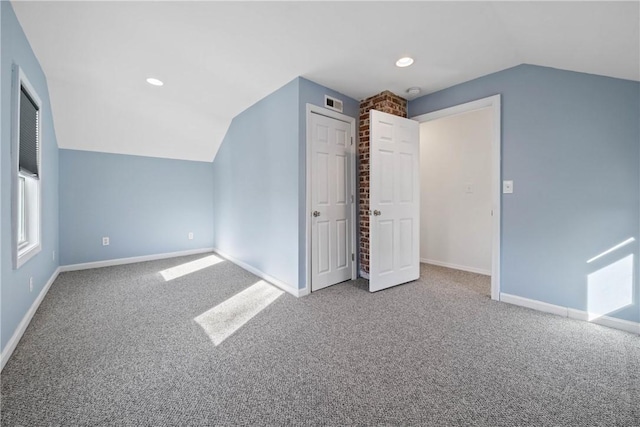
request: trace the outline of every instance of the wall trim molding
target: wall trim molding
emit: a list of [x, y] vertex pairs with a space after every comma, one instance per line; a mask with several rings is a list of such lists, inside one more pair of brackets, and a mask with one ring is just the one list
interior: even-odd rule
[[433, 265], [464, 271], [489, 276], [491, 276], [491, 270], [489, 270], [478, 268], [459, 265], [451, 263], [448, 263], [430, 259], [421, 258], [419, 262]]
[[266, 281], [296, 297], [300, 297], [308, 294], [308, 286], [304, 288], [299, 289], [276, 278], [236, 258], [225, 253], [214, 247], [213, 252], [214, 252], [223, 258], [261, 278]]
[[158, 260], [205, 253], [212, 252], [214, 248], [208, 247], [210, 248], [205, 248], [158, 254], [132, 257], [107, 260], [67, 265], [60, 266], [60, 271], [65, 272], [82, 270], [121, 265], [141, 262]]
[[510, 294], [500, 293], [500, 301], [520, 306], [577, 320], [585, 321], [596, 324], [640, 335], [640, 323], [615, 318], [608, 316], [603, 316], [589, 321], [589, 313], [585, 311], [547, 303]]
[[21, 321], [3, 350], [0, 356], [0, 371], [3, 369], [17, 346], [23, 335], [44, 298], [48, 292], [51, 286], [61, 272], [61, 268], [57, 267], [42, 289]]

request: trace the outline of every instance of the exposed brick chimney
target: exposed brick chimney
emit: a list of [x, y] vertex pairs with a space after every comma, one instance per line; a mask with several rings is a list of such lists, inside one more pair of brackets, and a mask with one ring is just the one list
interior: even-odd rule
[[372, 109], [402, 117], [407, 117], [407, 100], [394, 94], [389, 91], [385, 91], [361, 101], [360, 106], [358, 154], [359, 212], [359, 249], [360, 275], [365, 278], [369, 278], [369, 247], [370, 217], [368, 214], [369, 207], [370, 171], [370, 131], [369, 111]]

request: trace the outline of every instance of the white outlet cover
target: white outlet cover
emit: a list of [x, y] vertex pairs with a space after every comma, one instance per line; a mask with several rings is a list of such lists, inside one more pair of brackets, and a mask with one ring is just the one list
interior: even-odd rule
[[511, 180], [507, 180], [503, 181], [503, 193], [505, 194], [509, 194], [513, 193], [513, 181]]
[[189, 240], [193, 240], [194, 236], [194, 233], [193, 232], [189, 232], [188, 234], [188, 238]]
[[103, 237], [102, 240], [102, 244], [103, 246], [107, 246], [110, 244], [110, 240], [109, 237]]

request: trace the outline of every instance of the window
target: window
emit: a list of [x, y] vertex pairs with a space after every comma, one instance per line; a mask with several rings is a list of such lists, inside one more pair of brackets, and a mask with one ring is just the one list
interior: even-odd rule
[[41, 166], [41, 102], [35, 91], [20, 68], [16, 66], [14, 70], [13, 134], [14, 170], [15, 189], [13, 198], [14, 236], [14, 264], [17, 269], [41, 250], [40, 216]]
[[18, 180], [18, 207], [17, 205], [18, 213], [17, 217], [18, 219], [18, 247], [25, 245], [27, 243], [26, 230], [25, 202], [25, 177], [19, 175]]

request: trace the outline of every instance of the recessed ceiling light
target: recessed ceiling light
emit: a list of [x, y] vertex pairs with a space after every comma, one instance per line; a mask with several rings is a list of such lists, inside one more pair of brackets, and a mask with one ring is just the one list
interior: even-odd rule
[[164, 83], [160, 80], [155, 78], [151, 78], [151, 77], [146, 79], [147, 83], [148, 83], [155, 86], [163, 86]]
[[413, 58], [409, 57], [402, 57], [404, 58], [400, 58], [396, 63], [396, 66], [401, 67], [407, 67], [413, 64], [414, 61]]

